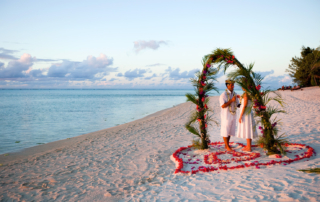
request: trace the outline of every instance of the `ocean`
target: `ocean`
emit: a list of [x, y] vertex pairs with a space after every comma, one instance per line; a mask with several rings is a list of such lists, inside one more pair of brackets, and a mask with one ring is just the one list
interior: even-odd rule
[[[194, 93], [194, 90], [0, 90], [0, 154], [14, 152], [37, 145], [68, 138], [108, 128], [142, 118], [148, 115], [164, 109], [172, 107], [186, 101], [185, 93]], [[216, 92], [210, 95], [218, 95]], [[221, 94], [224, 91], [220, 90]]]

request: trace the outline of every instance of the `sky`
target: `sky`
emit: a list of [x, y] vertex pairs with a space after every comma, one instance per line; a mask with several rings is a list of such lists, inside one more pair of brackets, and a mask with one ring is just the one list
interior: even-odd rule
[[[217, 48], [230, 48], [239, 61], [244, 65], [255, 64], [253, 70], [265, 76], [264, 87], [278, 88], [284, 85], [294, 85], [286, 70], [293, 56], [300, 56], [302, 46], [317, 48], [320, 44], [320, 23], [319, 0], [298, 1], [294, 0], [246, 1], [184, 0], [122, 1], [73, 0], [37, 1], [18, 1], [0, 0], [0, 89], [192, 89], [189, 79], [193, 77], [195, 72], [202, 68], [201, 58]], [[225, 75], [221, 72], [218, 76], [217, 87], [224, 88]]]

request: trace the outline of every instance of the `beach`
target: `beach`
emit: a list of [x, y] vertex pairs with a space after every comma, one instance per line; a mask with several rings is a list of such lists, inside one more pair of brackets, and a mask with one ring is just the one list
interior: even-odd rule
[[[199, 173], [192, 175], [180, 174], [174, 174], [176, 166], [170, 157], [178, 148], [190, 145], [194, 135], [190, 134], [184, 127], [191, 113], [195, 108], [194, 104], [187, 102], [155, 113], [141, 119], [117, 126], [64, 140], [49, 143], [29, 148], [19, 152], [0, 155], [0, 201], [320, 201], [320, 175], [305, 173], [297, 170], [302, 169], [320, 167], [320, 160], [319, 155], [315, 155], [306, 160], [298, 161], [288, 165], [276, 165], [260, 169], [247, 168], [217, 172]], [[302, 90], [290, 91], [278, 91], [285, 100], [287, 114], [278, 114], [282, 122], [281, 131], [286, 134], [289, 142], [305, 144], [313, 148], [319, 154], [320, 150], [320, 87], [309, 87]], [[213, 118], [220, 123], [220, 109], [218, 96], [212, 96], [208, 106], [214, 110]], [[212, 142], [221, 141], [220, 126], [212, 125], [208, 130]], [[245, 143], [245, 139], [233, 138], [230, 141]]]

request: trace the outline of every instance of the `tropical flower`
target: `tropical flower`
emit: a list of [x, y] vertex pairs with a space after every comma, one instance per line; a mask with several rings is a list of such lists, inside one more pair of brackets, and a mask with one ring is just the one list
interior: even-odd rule
[[255, 89], [260, 90], [261, 89], [261, 85], [259, 85], [255, 87], [257, 88]]

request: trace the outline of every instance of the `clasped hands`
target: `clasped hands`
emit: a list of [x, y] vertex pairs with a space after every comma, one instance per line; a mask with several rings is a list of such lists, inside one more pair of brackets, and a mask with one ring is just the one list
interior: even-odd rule
[[[236, 98], [240, 99], [240, 95], [236, 95], [238, 96], [234, 96], [231, 100], [232, 102], [236, 101]], [[240, 115], [239, 122], [240, 124], [242, 121], [242, 115]]]
[[233, 102], [235, 102], [237, 97], [239, 99], [240, 99], [240, 95], [238, 95], [234, 96], [231, 100]]

